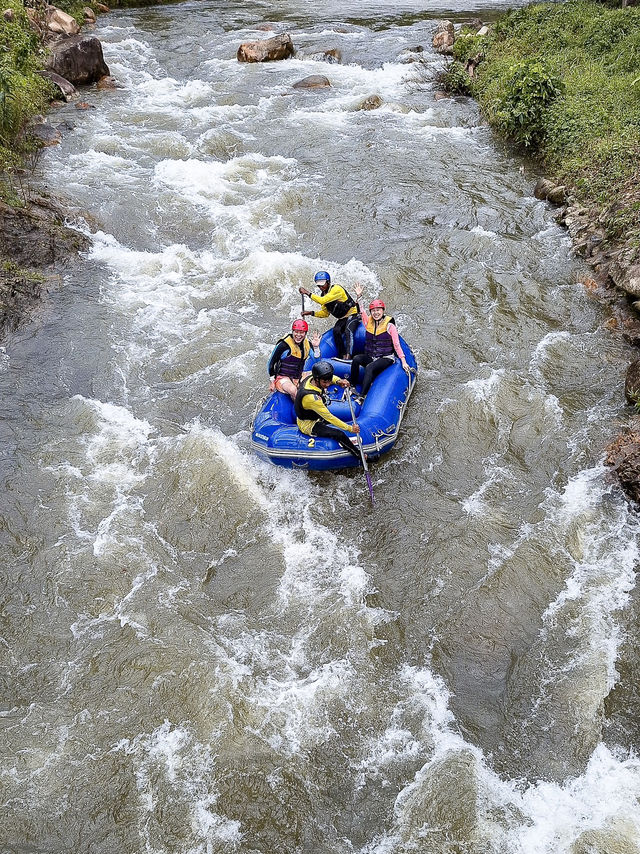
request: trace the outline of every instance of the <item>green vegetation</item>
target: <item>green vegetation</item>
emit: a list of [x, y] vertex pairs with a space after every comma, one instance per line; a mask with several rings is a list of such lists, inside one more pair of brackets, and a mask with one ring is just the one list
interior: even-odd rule
[[49, 83], [35, 72], [42, 67], [42, 46], [38, 36], [31, 26], [23, 5], [17, 0], [0, 0], [0, 197], [15, 203], [18, 199], [10, 178], [11, 171], [23, 165], [25, 159], [33, 150], [33, 146], [23, 135], [24, 128], [33, 115], [42, 111], [48, 102], [50, 93]]
[[472, 91], [471, 79], [461, 62], [455, 60], [449, 64], [441, 79], [444, 87], [447, 91], [453, 94], [470, 95]]
[[[536, 4], [504, 15], [482, 43], [473, 45], [472, 50], [485, 56], [471, 82], [471, 92], [479, 101], [490, 124], [530, 153], [540, 156], [549, 170], [560, 180], [570, 185], [584, 204], [603, 212], [602, 220], [609, 238], [640, 242], [640, 7], [612, 8], [585, 0], [571, 0], [565, 3]], [[460, 62], [471, 57], [466, 36], [460, 48], [454, 47]]]

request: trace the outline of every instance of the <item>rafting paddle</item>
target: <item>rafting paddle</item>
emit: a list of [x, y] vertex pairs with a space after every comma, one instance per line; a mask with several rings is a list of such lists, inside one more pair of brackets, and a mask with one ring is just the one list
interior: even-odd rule
[[[357, 443], [360, 453], [361, 460], [368, 488], [372, 505], [374, 504], [374, 495], [371, 477], [369, 471], [363, 448], [361, 437], [359, 433], [356, 434]], [[353, 425], [356, 426], [356, 421], [351, 394], [351, 390], [348, 386], [345, 391], [348, 401], [352, 419]]]

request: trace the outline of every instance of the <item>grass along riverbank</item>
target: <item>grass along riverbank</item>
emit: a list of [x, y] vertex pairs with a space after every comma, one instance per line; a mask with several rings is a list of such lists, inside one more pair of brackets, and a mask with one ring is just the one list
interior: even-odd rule
[[[485, 37], [462, 33], [454, 44], [454, 62], [445, 74], [445, 86], [451, 90], [472, 94], [479, 102], [489, 123], [506, 137], [543, 161], [546, 171], [570, 190], [574, 202], [589, 207], [592, 220], [600, 225], [604, 243], [623, 243], [629, 247], [640, 248], [640, 8], [609, 8], [599, 3], [570, 0], [566, 3], [539, 3], [502, 16]], [[469, 63], [476, 67], [472, 79], [465, 69]]]
[[18, 0], [0, 0], [0, 177], [0, 197], [15, 203], [21, 202], [12, 175], [14, 171], [23, 168], [25, 157], [33, 152], [33, 147], [24, 136], [24, 129], [33, 115], [44, 111], [50, 99], [51, 93], [50, 83], [36, 73], [43, 67], [44, 49], [41, 39], [32, 27], [24, 7]]

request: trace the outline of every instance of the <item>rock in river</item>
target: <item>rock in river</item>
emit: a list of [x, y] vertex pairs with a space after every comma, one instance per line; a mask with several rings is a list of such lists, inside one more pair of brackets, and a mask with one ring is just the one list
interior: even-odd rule
[[327, 77], [323, 75], [311, 75], [300, 80], [293, 84], [293, 88], [298, 89], [313, 89], [326, 88], [331, 86], [331, 84]]
[[285, 33], [271, 38], [252, 42], [247, 42], [240, 45], [237, 52], [237, 60], [240, 62], [260, 62], [281, 60], [286, 59], [294, 55], [295, 49], [289, 34]]
[[84, 85], [92, 83], [109, 74], [109, 69], [104, 60], [101, 42], [94, 35], [74, 35], [60, 40], [53, 45], [51, 54], [47, 62], [47, 68], [76, 85]]

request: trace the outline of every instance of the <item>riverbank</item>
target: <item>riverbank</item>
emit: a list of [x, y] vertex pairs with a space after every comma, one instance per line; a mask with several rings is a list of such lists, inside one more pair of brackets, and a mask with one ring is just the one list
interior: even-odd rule
[[[640, 345], [640, 10], [632, 7], [614, 9], [589, 0], [572, 0], [566, 3], [535, 4], [503, 15], [490, 29], [463, 28], [454, 35], [452, 27], [441, 29], [442, 52], [453, 56], [442, 78], [449, 92], [475, 96], [489, 124], [519, 149], [539, 160], [548, 178], [539, 180], [534, 194], [560, 207], [556, 219], [568, 229], [577, 255], [584, 257], [594, 270], [594, 286], [610, 301], [612, 287], [623, 295], [614, 323], [629, 342]], [[628, 442], [623, 433], [609, 450], [608, 461], [619, 477], [624, 490], [635, 501], [640, 493], [636, 479], [628, 474], [640, 466], [640, 451], [635, 430], [630, 430]]]
[[573, 236], [577, 253], [586, 257], [602, 278], [610, 275], [616, 285], [635, 299], [640, 299], [640, 268], [632, 269], [640, 260], [640, 8], [612, 9], [590, 0], [573, 0], [564, 4], [536, 4], [504, 15], [484, 36], [463, 28], [452, 47], [453, 61], [443, 80], [450, 90], [474, 95], [489, 123], [516, 146], [539, 159], [553, 182], [539, 189], [542, 198], [555, 189], [554, 203], [568, 204], [560, 216]]
[[0, 76], [0, 252], [0, 336], [6, 329], [14, 329], [30, 312], [41, 296], [48, 282], [56, 278], [53, 266], [86, 246], [88, 240], [64, 224], [70, 213], [61, 202], [50, 196], [34, 191], [31, 178], [42, 145], [55, 144], [60, 137], [59, 130], [42, 118], [54, 97], [77, 94], [72, 83], [55, 77], [46, 68], [52, 42], [59, 32], [76, 33], [85, 21], [96, 20], [93, 7], [67, 3], [62, 11], [69, 17], [60, 14], [53, 20], [53, 7], [25, 7], [16, 0], [0, 0], [0, 47], [2, 51], [2, 66]]

